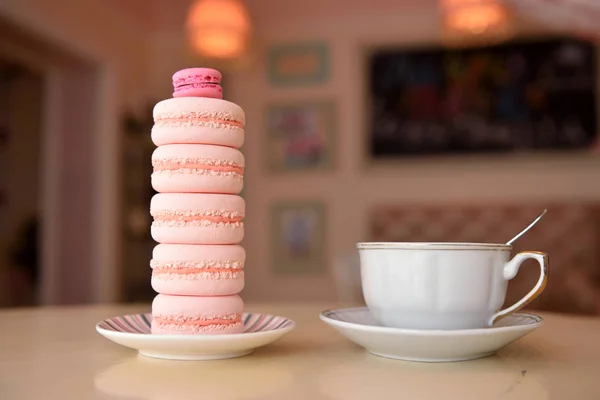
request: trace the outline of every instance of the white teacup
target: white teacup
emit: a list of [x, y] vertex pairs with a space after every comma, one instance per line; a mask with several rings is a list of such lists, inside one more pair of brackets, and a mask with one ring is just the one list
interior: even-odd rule
[[[437, 329], [441, 330], [482, 328], [490, 326], [497, 320], [520, 309], [537, 297], [545, 288], [548, 277], [548, 257], [545, 253], [529, 251], [519, 253], [509, 261], [511, 246], [503, 244], [471, 243], [413, 243], [390, 242], [386, 243], [358, 243], [363, 294], [366, 304], [375, 320], [384, 326], [412, 329]], [[521, 264], [530, 257], [540, 264], [540, 277], [536, 285], [524, 298], [506, 309], [500, 310], [505, 300], [508, 281], [515, 277]]]

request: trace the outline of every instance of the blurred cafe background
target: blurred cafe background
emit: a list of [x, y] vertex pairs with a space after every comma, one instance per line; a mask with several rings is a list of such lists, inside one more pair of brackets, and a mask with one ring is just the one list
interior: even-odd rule
[[[246, 287], [242, 295], [246, 302], [362, 302], [355, 244], [361, 241], [403, 241], [506, 242], [546, 207], [547, 216], [515, 244], [514, 250], [540, 250], [550, 253], [551, 273], [549, 287], [529, 308], [579, 314], [600, 314], [600, 200], [599, 83], [600, 3], [593, 0], [305, 0], [300, 2], [276, 0], [0, 0], [0, 307], [120, 302], [148, 303], [153, 299], [149, 262], [155, 244], [150, 235], [149, 201], [154, 192], [150, 184], [152, 109], [155, 103], [172, 95], [171, 75], [180, 68], [206, 65], [223, 71], [224, 98], [240, 105], [246, 111], [244, 198], [246, 202]], [[534, 263], [527, 262], [511, 287], [506, 302], [514, 302], [530, 289], [538, 274]]]

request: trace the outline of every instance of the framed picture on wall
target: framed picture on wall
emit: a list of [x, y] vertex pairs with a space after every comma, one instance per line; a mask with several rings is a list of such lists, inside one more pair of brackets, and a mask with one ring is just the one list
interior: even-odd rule
[[272, 46], [269, 50], [268, 59], [268, 74], [270, 83], [275, 86], [301, 86], [321, 84], [328, 80], [330, 73], [330, 65], [329, 46], [323, 43], [307, 43]]
[[325, 207], [323, 203], [316, 201], [308, 201], [306, 202], [281, 202], [273, 204], [270, 211], [270, 228], [271, 234], [270, 238], [271, 250], [271, 270], [276, 274], [306, 274], [321, 273], [325, 271], [326, 234]]
[[598, 70], [598, 51], [594, 43], [573, 38], [546, 38], [542, 39], [523, 39], [486, 46], [463, 49], [447, 48], [441, 46], [417, 48], [375, 48], [366, 59], [369, 113], [370, 117], [368, 129], [369, 157], [376, 160], [441, 155], [497, 154], [546, 152], [587, 151], [598, 136], [597, 104]]
[[336, 111], [333, 101], [310, 101], [290, 104], [278, 104], [269, 106], [267, 113], [267, 137], [264, 158], [267, 170], [273, 173], [304, 171], [327, 170], [333, 168], [335, 162], [336, 128]]

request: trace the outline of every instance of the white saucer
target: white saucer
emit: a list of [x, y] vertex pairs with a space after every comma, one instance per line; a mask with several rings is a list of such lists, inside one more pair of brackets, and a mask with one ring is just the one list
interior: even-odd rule
[[435, 362], [466, 361], [493, 355], [501, 348], [533, 331], [542, 324], [542, 318], [536, 315], [521, 313], [510, 315], [500, 320], [495, 326], [488, 328], [464, 330], [417, 330], [393, 328], [380, 326], [373, 318], [366, 307], [322, 311], [319, 318], [338, 331], [351, 341], [363, 347], [372, 354], [383, 357], [410, 361]]
[[121, 345], [138, 350], [139, 354], [150, 357], [157, 358], [179, 360], [212, 360], [238, 357], [250, 354], [257, 348], [271, 343], [279, 339], [294, 328], [295, 324], [292, 320], [282, 317], [256, 313], [243, 313], [244, 333], [237, 334], [215, 335], [154, 335], [150, 333], [151, 313], [128, 315], [110, 318], [99, 322], [96, 326], [96, 330], [102, 335], [112, 341]]

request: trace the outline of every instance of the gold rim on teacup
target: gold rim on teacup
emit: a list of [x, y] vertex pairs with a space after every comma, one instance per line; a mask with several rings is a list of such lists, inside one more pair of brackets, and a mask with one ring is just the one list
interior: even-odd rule
[[508, 251], [512, 249], [511, 245], [495, 243], [456, 242], [360, 242], [356, 244], [358, 250], [379, 249], [405, 249], [409, 250], [420, 249], [443, 250], [503, 250]]

